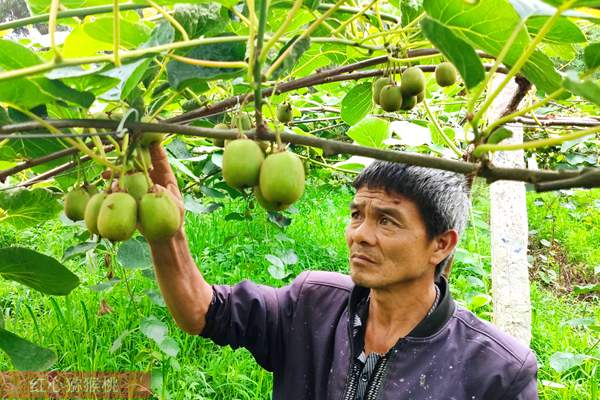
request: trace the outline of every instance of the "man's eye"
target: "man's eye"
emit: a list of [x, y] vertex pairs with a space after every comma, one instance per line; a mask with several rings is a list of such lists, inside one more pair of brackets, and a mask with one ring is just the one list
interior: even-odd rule
[[380, 223], [386, 225], [391, 224], [392, 222], [389, 218], [385, 217], [383, 217], [380, 219]]
[[359, 212], [355, 211], [351, 213], [351, 218], [358, 218], [359, 214]]

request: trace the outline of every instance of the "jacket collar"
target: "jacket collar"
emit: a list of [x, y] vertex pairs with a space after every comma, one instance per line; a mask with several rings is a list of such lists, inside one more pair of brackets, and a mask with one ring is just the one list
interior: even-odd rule
[[[423, 319], [407, 336], [421, 338], [431, 336], [440, 330], [455, 311], [456, 306], [452, 298], [446, 278], [442, 276], [436, 284], [440, 290], [440, 300], [435, 310], [428, 316]], [[356, 285], [352, 290], [349, 301], [349, 314], [350, 316], [349, 323], [353, 325], [354, 317], [358, 312], [362, 318], [364, 310], [361, 313], [361, 305], [365, 304], [371, 289]]]

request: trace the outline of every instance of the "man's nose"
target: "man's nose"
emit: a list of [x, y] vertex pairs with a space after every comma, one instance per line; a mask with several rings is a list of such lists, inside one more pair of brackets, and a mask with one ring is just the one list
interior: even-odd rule
[[353, 230], [352, 235], [353, 241], [356, 243], [363, 243], [373, 245], [375, 241], [375, 228], [374, 224], [370, 219], [366, 218]]

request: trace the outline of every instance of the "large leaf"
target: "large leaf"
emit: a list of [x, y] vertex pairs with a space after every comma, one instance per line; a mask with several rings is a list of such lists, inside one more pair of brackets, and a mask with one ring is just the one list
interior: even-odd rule
[[[195, 83], [195, 81], [203, 81], [215, 79], [220, 79], [233, 77], [241, 74], [244, 70], [237, 68], [223, 68], [205, 67], [192, 65], [173, 60], [167, 64], [167, 73], [169, 82], [173, 88], [179, 89]], [[205, 45], [200, 46], [193, 49], [183, 56], [195, 59], [217, 61], [243, 61], [245, 56], [246, 46], [244, 42], [230, 42]]]
[[6, 279], [18, 282], [48, 295], [66, 295], [79, 285], [79, 278], [71, 272], [59, 262], [53, 258], [26, 248], [14, 247], [0, 249], [0, 276]]
[[373, 105], [371, 83], [363, 83], [357, 85], [348, 92], [342, 101], [341, 114], [341, 119], [349, 125], [353, 125], [366, 116], [371, 110]]
[[146, 241], [142, 237], [138, 237], [129, 240], [121, 244], [117, 253], [117, 259], [124, 267], [131, 268], [147, 268], [152, 267], [152, 260], [149, 247]]
[[357, 144], [371, 147], [380, 148], [384, 147], [384, 140], [389, 137], [389, 122], [379, 118], [371, 117], [367, 117], [362, 120], [353, 126], [347, 131], [347, 135], [354, 140]]
[[8, 223], [19, 229], [23, 229], [40, 224], [48, 220], [56, 217], [63, 208], [60, 204], [56, 195], [47, 190], [38, 188], [33, 190], [24, 189], [13, 191], [0, 191], [0, 209], [6, 210], [7, 216], [3, 219], [3, 223]]
[[277, 69], [273, 73], [273, 77], [278, 77], [290, 71], [296, 65], [298, 61], [307, 50], [310, 46], [310, 39], [307, 37], [297, 40], [299, 38], [295, 37], [287, 42], [280, 50], [274, 60], [278, 59], [289, 47], [293, 45], [292, 49]]
[[480, 58], [469, 44], [455, 35], [451, 30], [440, 23], [427, 17], [422, 20], [421, 25], [423, 32], [440, 52], [446, 56], [456, 67], [463, 79], [467, 88], [471, 88], [475, 86], [485, 78], [485, 72]]
[[107, 77], [114, 78], [119, 80], [118, 84], [99, 96], [101, 99], [117, 101], [118, 100], [125, 99], [137, 85], [142, 78], [152, 60], [148, 58], [149, 59], [140, 59], [130, 63], [104, 71], [100, 75]]
[[592, 69], [600, 67], [600, 41], [595, 43], [591, 44], [585, 48], [584, 53], [584, 58], [587, 69]]
[[[197, 38], [201, 36], [209, 36], [215, 33], [221, 32], [228, 22], [226, 17], [223, 16], [221, 4], [215, 3], [209, 3], [207, 4], [176, 4], [174, 8], [174, 18], [180, 23], [187, 33], [190, 38]], [[177, 40], [181, 40], [181, 34], [177, 31]]]
[[42, 371], [48, 369], [56, 362], [57, 358], [56, 354], [50, 350], [36, 345], [0, 327], [0, 347], [9, 357], [17, 370], [26, 371]]
[[584, 98], [600, 106], [600, 85], [590, 79], [582, 81], [579, 78], [575, 73], [569, 73], [563, 82], [563, 87], [565, 88], [574, 94]]
[[589, 355], [583, 354], [575, 354], [567, 352], [557, 352], [551, 355], [549, 363], [551, 367], [555, 370], [560, 373], [564, 372], [574, 367], [582, 365], [586, 361], [591, 358]]
[[[476, 2], [467, 2], [463, 0], [424, 0], [424, 7], [429, 16], [452, 31], [456, 35], [469, 43], [472, 47], [480, 49], [495, 56], [499, 55], [505, 44], [519, 25], [521, 20], [519, 15], [506, 0], [484, 0]], [[539, 50], [535, 50], [523, 67], [521, 72], [543, 92], [552, 92], [558, 89], [561, 80], [551, 60]], [[504, 64], [513, 65], [523, 53], [530, 42], [529, 35], [524, 27], [518, 33], [514, 42], [504, 60]]]
[[[131, 22], [121, 18], [120, 25], [120, 45], [127, 48], [136, 48], [146, 41], [150, 36], [150, 29], [145, 26], [144, 24]], [[83, 24], [83, 31], [90, 37], [95, 40], [112, 44], [113, 42], [113, 19], [111, 15], [110, 17], [104, 17], [96, 18], [92, 21]]]

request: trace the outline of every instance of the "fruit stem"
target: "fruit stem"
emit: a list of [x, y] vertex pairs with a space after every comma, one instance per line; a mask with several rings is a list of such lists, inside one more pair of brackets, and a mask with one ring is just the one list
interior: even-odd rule
[[429, 107], [426, 99], [424, 98], [422, 102], [429, 117], [429, 118], [434, 125], [438, 133], [450, 148], [459, 158], [462, 157], [462, 153], [460, 149], [456, 145], [445, 133], [442, 129], [438, 121], [435, 117], [431, 111]]
[[256, 42], [256, 46], [254, 50], [254, 64], [253, 68], [255, 113], [255, 120], [257, 132], [262, 132], [264, 127], [262, 112], [263, 101], [262, 96], [262, 82], [263, 82], [261, 54], [264, 42], [264, 36], [266, 28], [266, 23], [268, 11], [268, 0], [257, 0], [258, 4], [255, 5], [258, 9], [258, 28]]

